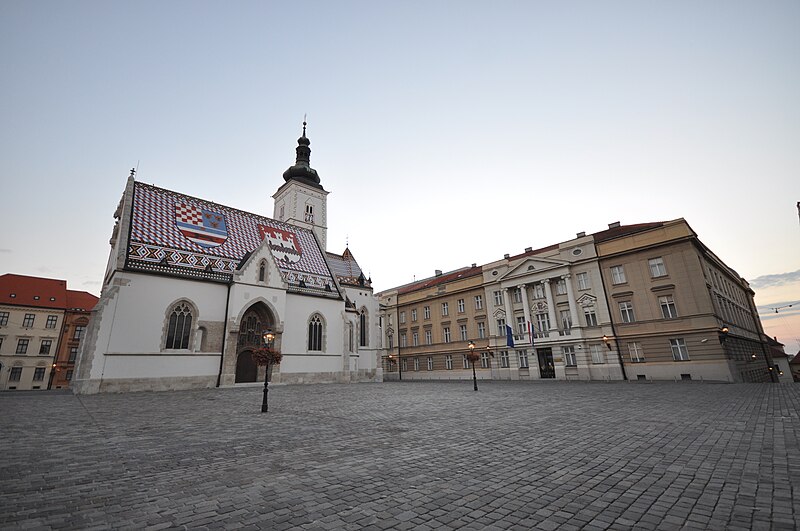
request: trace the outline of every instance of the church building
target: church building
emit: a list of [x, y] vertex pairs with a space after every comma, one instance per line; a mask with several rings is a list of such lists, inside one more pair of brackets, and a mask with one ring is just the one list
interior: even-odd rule
[[243, 211], [137, 181], [132, 170], [116, 213], [109, 260], [101, 294], [82, 345], [72, 388], [79, 394], [149, 390], [200, 388], [264, 381], [265, 369], [255, 365], [250, 352], [263, 345], [266, 332], [274, 334], [273, 346], [283, 353], [282, 362], [273, 368], [270, 382], [294, 383], [381, 381], [378, 303], [371, 286], [348, 247], [342, 254], [327, 252], [327, 194], [316, 170], [310, 167], [310, 145], [304, 121], [302, 135], [298, 140], [296, 163], [283, 173], [284, 183], [275, 191], [273, 218]]

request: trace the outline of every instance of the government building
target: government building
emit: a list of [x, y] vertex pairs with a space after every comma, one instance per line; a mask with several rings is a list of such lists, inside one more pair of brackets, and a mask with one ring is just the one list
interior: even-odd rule
[[623, 225], [617, 222], [594, 234], [577, 233], [576, 238], [539, 249], [529, 249], [480, 266], [476, 264], [388, 290], [379, 293], [383, 340], [386, 346], [383, 357], [384, 379], [408, 380], [473, 378], [472, 368], [467, 356], [471, 345], [480, 356], [475, 367], [478, 378], [505, 380], [692, 380], [738, 382], [777, 382], [777, 377], [749, 284], [705, 246], [683, 218], [670, 221]]
[[382, 380], [378, 303], [371, 286], [348, 247], [340, 254], [327, 251], [327, 194], [316, 170], [310, 166], [310, 146], [305, 124], [296, 149], [296, 163], [283, 173], [283, 182], [273, 196], [273, 218], [248, 212], [137, 181], [132, 170], [116, 212], [108, 265], [104, 276], [101, 296], [85, 335], [72, 385], [76, 393], [203, 388], [264, 381], [265, 369], [256, 365], [251, 352], [263, 346], [268, 332], [275, 336], [272, 345], [283, 353], [282, 363], [272, 368], [271, 381], [289, 383], [378, 381]]

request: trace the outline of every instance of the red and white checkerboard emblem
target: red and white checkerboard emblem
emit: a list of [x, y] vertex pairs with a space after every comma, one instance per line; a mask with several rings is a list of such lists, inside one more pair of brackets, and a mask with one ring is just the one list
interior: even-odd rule
[[207, 210], [194, 205], [183, 203], [176, 203], [176, 224], [181, 233], [188, 239], [201, 247], [208, 248], [220, 246], [226, 241], [228, 236], [225, 215], [220, 213]]

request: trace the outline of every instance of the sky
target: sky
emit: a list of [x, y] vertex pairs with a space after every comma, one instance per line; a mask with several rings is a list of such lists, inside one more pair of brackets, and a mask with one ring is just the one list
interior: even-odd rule
[[281, 173], [293, 164], [303, 116], [307, 114], [313, 164], [328, 195], [328, 250], [341, 253], [348, 245], [379, 291], [446, 271], [571, 239], [579, 231], [596, 232], [615, 221], [627, 224], [685, 218], [706, 245], [753, 285], [766, 332], [787, 344], [788, 353], [800, 350], [800, 73], [800, 3], [795, 1], [603, 1], [432, 1], [382, 2], [30, 1], [0, 1], [0, 271], [66, 279], [70, 288], [99, 294], [117, 205], [132, 167], [140, 181], [272, 217], [272, 195], [283, 182]]

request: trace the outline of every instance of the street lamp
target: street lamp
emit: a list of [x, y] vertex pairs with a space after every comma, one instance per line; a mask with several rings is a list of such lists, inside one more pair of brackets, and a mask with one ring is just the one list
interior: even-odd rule
[[474, 391], [478, 391], [477, 380], [475, 368], [475, 363], [479, 357], [479, 354], [475, 352], [475, 345], [473, 341], [469, 341], [468, 347], [469, 349], [469, 353], [466, 358], [471, 362], [472, 367], [473, 377]]
[[607, 335], [603, 335], [602, 339], [610, 351], [612, 348], [610, 340]]
[[[268, 388], [269, 370], [271, 365], [272, 364], [268, 362], [265, 366], [265, 379], [261, 412], [268, 412]], [[272, 343], [275, 337], [271, 330], [268, 330], [263, 336], [264, 345], [266, 349], [271, 350], [272, 348]]]

